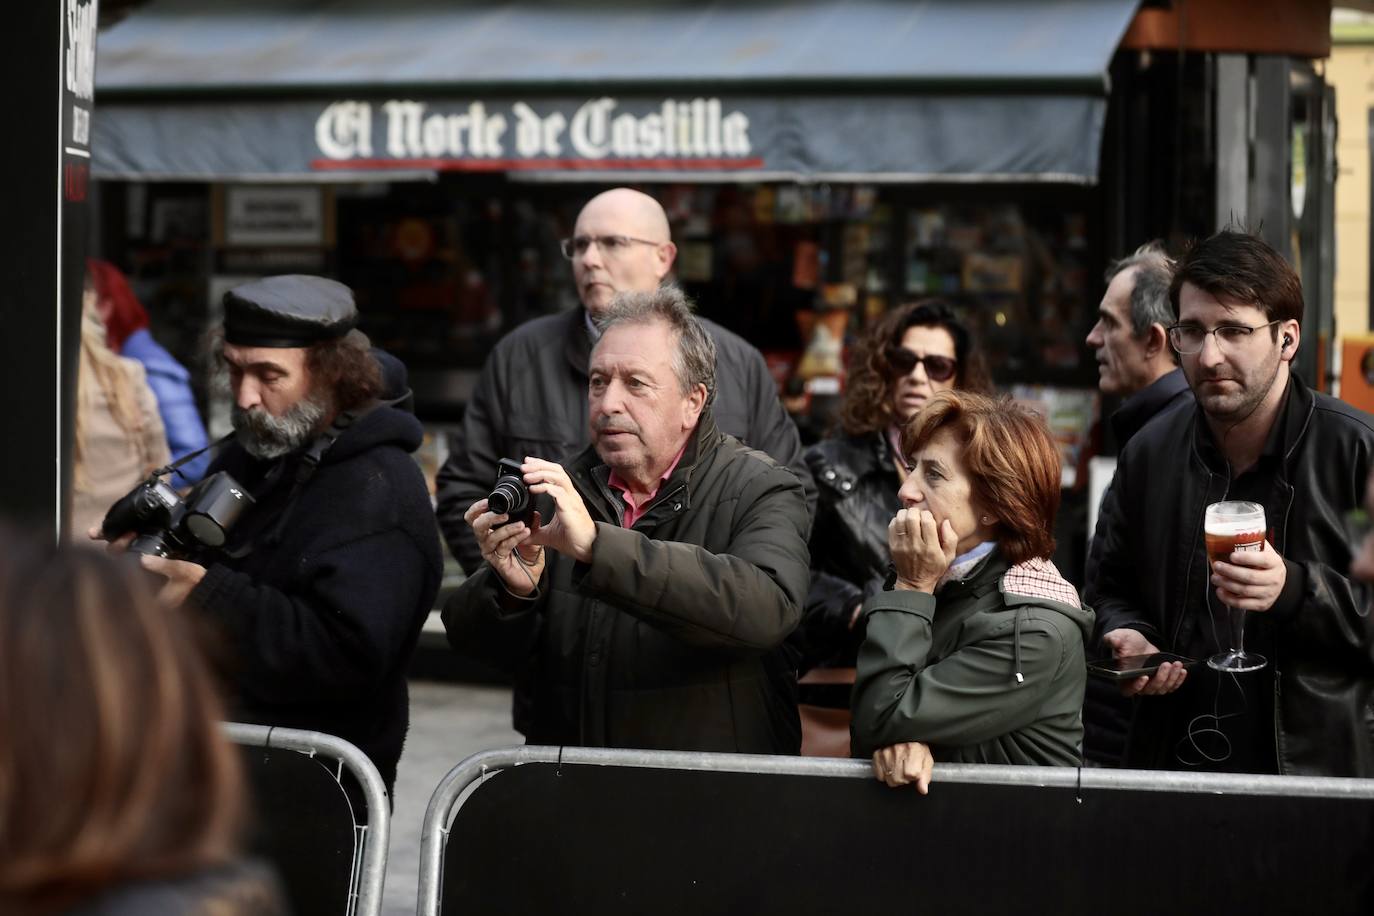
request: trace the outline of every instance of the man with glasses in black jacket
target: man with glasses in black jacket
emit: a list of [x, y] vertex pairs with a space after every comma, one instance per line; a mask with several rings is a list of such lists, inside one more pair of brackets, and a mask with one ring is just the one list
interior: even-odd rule
[[[1188, 669], [1176, 662], [1124, 685], [1124, 693], [1138, 697], [1125, 763], [1135, 767], [1316, 775], [1374, 776], [1374, 690], [1374, 630], [1366, 588], [1349, 578], [1351, 550], [1343, 515], [1363, 502], [1374, 440], [1370, 417], [1306, 386], [1290, 369], [1300, 344], [1303, 304], [1300, 280], [1276, 251], [1252, 235], [1226, 230], [1193, 246], [1181, 259], [1169, 291], [1176, 318], [1168, 333], [1197, 403], [1164, 414], [1135, 435], [1123, 452], [1103, 512], [1101, 564], [1091, 588], [1103, 645], [1119, 658], [1168, 650], [1200, 661]], [[1205, 507], [1221, 500], [1246, 500], [1264, 506], [1268, 527], [1264, 550], [1233, 553], [1209, 569], [1202, 532]], [[1251, 674], [1218, 674], [1201, 661], [1228, 647], [1224, 605], [1247, 612], [1245, 644], [1270, 662]]]

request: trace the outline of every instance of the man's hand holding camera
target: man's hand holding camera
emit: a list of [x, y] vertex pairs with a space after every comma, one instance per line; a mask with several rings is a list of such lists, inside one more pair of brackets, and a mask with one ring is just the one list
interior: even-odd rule
[[180, 494], [163, 477], [175, 470], [176, 464], [158, 470], [110, 507], [101, 525], [90, 529], [87, 534], [91, 539], [108, 541], [108, 550], [116, 553], [133, 552], [144, 568], [166, 579], [158, 598], [170, 607], [182, 604], [207, 572], [204, 566], [178, 557], [197, 555], [200, 549], [222, 547], [230, 530], [244, 511], [254, 504], [254, 498], [228, 473], [221, 471], [211, 475]]
[[175, 607], [183, 604], [194, 588], [204, 577], [207, 571], [205, 567], [190, 561], [173, 559], [143, 554], [139, 559], [143, 568], [165, 578], [166, 582], [159, 591], [158, 597], [164, 604]]
[[[166, 580], [158, 593], [159, 600], [170, 608], [183, 604], [190, 593], [206, 574], [206, 568], [196, 563], [146, 554], [137, 554], [140, 565], [145, 569], [162, 577]], [[110, 553], [126, 553], [137, 535], [131, 531], [108, 541], [106, 548]], [[92, 527], [87, 533], [92, 540], [106, 541], [105, 535], [100, 527]]]
[[465, 519], [475, 533], [483, 558], [500, 577], [511, 594], [527, 597], [535, 592], [547, 562], [542, 547], [548, 547], [582, 562], [590, 561], [596, 530], [595, 524], [563, 467], [553, 462], [528, 457], [520, 466], [523, 481], [532, 495], [548, 495], [556, 507], [553, 519], [546, 524], [537, 510], [533, 513], [529, 524], [519, 520], [511, 521], [508, 513], [497, 514], [489, 511], [489, 499], [478, 500], [465, 512]]

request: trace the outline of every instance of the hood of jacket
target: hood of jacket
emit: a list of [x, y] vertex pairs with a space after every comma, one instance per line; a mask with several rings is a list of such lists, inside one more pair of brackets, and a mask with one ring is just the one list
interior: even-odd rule
[[1065, 618], [1082, 637], [1086, 646], [1093, 634], [1094, 612], [1082, 604], [1077, 591], [1060, 573], [1051, 560], [1034, 559], [1009, 567], [1000, 550], [994, 550], [971, 570], [965, 578], [948, 582], [936, 592], [942, 604], [965, 593], [979, 599], [995, 590], [1001, 594], [1001, 601], [994, 605], [978, 599], [969, 604], [963, 626], [965, 637], [974, 640], [1000, 629], [1005, 625], [1005, 614], [1013, 613], [1013, 636], [1014, 670], [1010, 673], [1017, 683], [1023, 682], [1020, 659], [1022, 625], [1028, 613], [1051, 614]]
[[1076, 589], [1060, 573], [1054, 563], [1046, 559], [1033, 559], [1008, 568], [1002, 573], [998, 584], [1008, 608], [1033, 604], [1066, 617], [1083, 633], [1085, 642], [1091, 637], [1094, 619], [1093, 611], [1082, 604]]
[[423, 442], [423, 426], [415, 416], [395, 407], [384, 405], [379, 405], [359, 413], [342, 431], [338, 437], [321, 458], [321, 464], [326, 465], [342, 461], [374, 448], [389, 445], [397, 447], [408, 453], [416, 451]]

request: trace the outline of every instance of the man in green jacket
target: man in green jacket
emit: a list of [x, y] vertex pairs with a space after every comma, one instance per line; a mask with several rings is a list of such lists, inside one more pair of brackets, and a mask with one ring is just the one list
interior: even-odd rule
[[591, 447], [565, 467], [535, 456], [516, 456], [530, 492], [555, 503], [554, 516], [523, 521], [489, 511], [487, 499], [475, 501], [465, 514], [485, 561], [443, 608], [446, 633], [456, 651], [519, 671], [531, 703], [517, 707], [517, 726], [531, 743], [780, 754], [799, 751], [800, 731], [795, 699], [795, 674], [782, 645], [797, 623], [809, 580], [808, 511], [801, 483], [789, 470], [717, 430], [709, 410], [715, 391], [715, 346], [679, 289], [665, 287], [652, 292], [621, 294], [599, 320], [600, 335], [591, 355], [588, 392]]

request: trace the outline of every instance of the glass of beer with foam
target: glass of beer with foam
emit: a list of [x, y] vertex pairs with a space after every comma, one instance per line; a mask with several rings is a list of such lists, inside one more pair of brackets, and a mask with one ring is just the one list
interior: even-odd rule
[[[1228, 501], [1210, 504], [1205, 510], [1204, 533], [1209, 569], [1216, 562], [1227, 562], [1231, 554], [1238, 551], [1263, 551], [1266, 544], [1266, 523], [1264, 508], [1257, 503], [1242, 501]], [[1209, 667], [1221, 671], [1236, 673], [1255, 671], [1264, 667], [1268, 662], [1263, 656], [1245, 651], [1243, 645], [1243, 634], [1246, 612], [1226, 606], [1224, 610], [1229, 649], [1207, 659]]]

